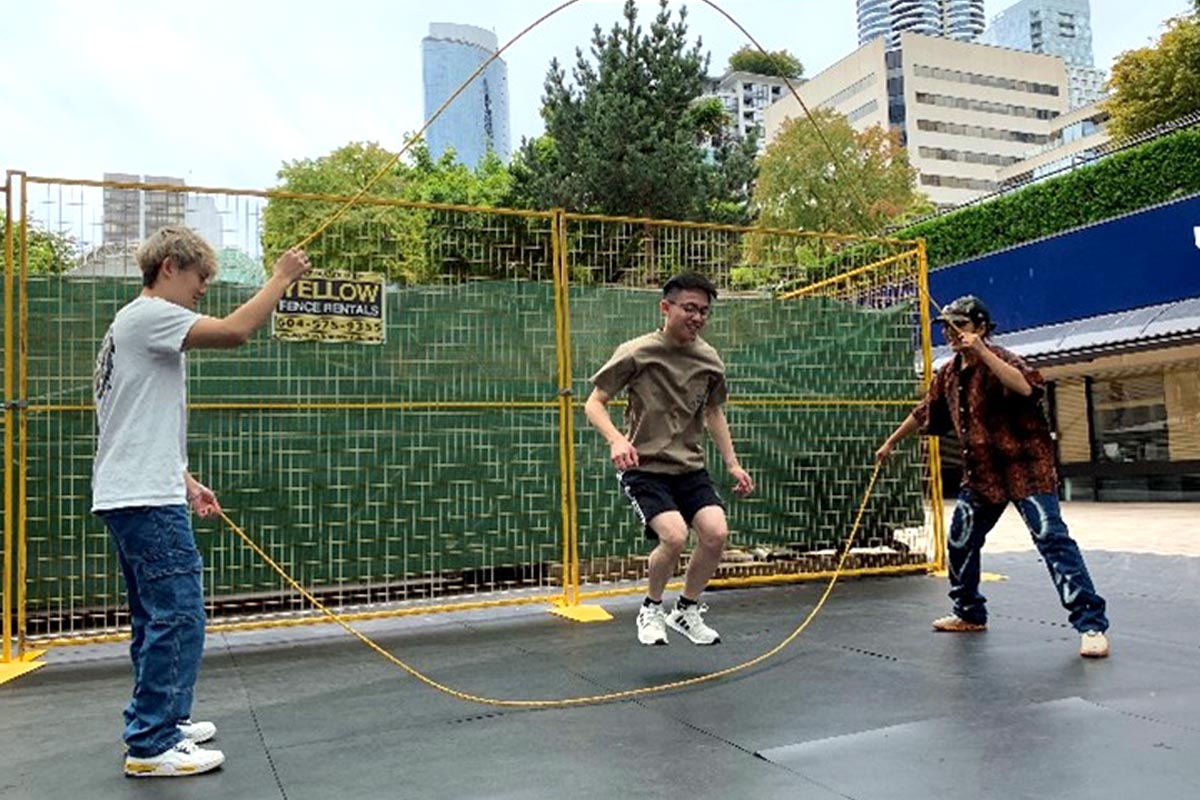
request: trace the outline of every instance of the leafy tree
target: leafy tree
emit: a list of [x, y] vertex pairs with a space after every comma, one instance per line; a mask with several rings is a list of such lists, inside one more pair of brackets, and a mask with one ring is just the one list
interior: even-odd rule
[[[26, 226], [26, 245], [28, 250], [27, 263], [28, 272], [32, 275], [47, 274], [63, 274], [78, 265], [78, 246], [74, 237], [69, 235], [46, 230], [32, 226]], [[14, 258], [19, 265], [20, 238], [22, 229], [19, 224], [13, 231], [13, 242]], [[4, 221], [0, 219], [0, 262], [3, 258], [4, 246], [3, 244], [6, 228]]]
[[915, 190], [915, 173], [897, 136], [877, 125], [858, 133], [842, 116], [827, 110], [814, 111], [815, 125], [806, 118], [788, 121], [760, 159], [758, 179], [752, 202], [765, 226], [853, 234], [876, 234], [886, 225], [929, 211], [931, 207], [927, 199]]
[[409, 198], [423, 202], [478, 206], [498, 206], [506, 203], [511, 192], [512, 174], [498, 156], [489, 150], [474, 171], [456, 160], [453, 150], [447, 151], [435, 162], [423, 142], [412, 149], [413, 175], [415, 181], [408, 192]]
[[705, 170], [706, 184], [705, 195], [708, 199], [704, 217], [710, 222], [738, 225], [748, 225], [752, 223], [752, 196], [758, 173], [758, 137], [753, 133], [743, 139], [722, 138], [716, 141], [712, 153], [711, 168]]
[[709, 60], [697, 44], [688, 46], [685, 7], [674, 21], [664, 0], [647, 32], [639, 25], [636, 2], [625, 0], [624, 19], [605, 34], [596, 25], [591, 45], [592, 64], [578, 48], [572, 86], [557, 59], [551, 62], [544, 88], [542, 115], [546, 123], [546, 136], [523, 143], [514, 165], [515, 195], [521, 204], [537, 208], [564, 207], [573, 211], [688, 219], [704, 218], [706, 206], [704, 153], [698, 145], [692, 102], [703, 90]]
[[729, 69], [733, 71], [742, 71], [762, 75], [797, 79], [803, 75], [804, 70], [801, 60], [786, 50], [765, 53], [750, 45], [745, 45], [729, 57]]
[[1128, 51], [1120, 55], [1114, 64], [1109, 84], [1114, 93], [1106, 105], [1111, 116], [1110, 129], [1113, 136], [1120, 138], [1137, 134], [1200, 109], [1200, 0], [1196, 0], [1197, 13], [1167, 21], [1167, 29], [1155, 46]]
[[[452, 151], [435, 161], [422, 142], [411, 148], [407, 159], [395, 161], [395, 154], [374, 143], [352, 142], [321, 158], [296, 160], [284, 165], [278, 173], [281, 192], [306, 194], [314, 197], [275, 196], [270, 199], [264, 212], [263, 237], [264, 263], [269, 266], [280, 252], [302, 241], [344, 207], [346, 197], [355, 195], [383, 170], [383, 174], [360, 202], [356, 203], [307, 246], [316, 264], [324, 268], [382, 272], [392, 280], [408, 283], [426, 282], [446, 271], [447, 228], [452, 224], [446, 212], [378, 203], [379, 199], [467, 205], [495, 205], [509, 196], [511, 177], [498, 157], [491, 155], [474, 171], [456, 162]], [[452, 218], [457, 225], [461, 214]]]
[[721, 99], [713, 96], [707, 96], [698, 99], [692, 103], [688, 110], [688, 124], [696, 133], [701, 140], [718, 141], [724, 138], [729, 126], [733, 120]]

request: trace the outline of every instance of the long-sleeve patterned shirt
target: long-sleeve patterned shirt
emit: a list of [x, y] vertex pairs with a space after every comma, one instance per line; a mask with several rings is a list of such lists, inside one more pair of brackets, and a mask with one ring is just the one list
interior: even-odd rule
[[996, 374], [982, 362], [968, 367], [960, 353], [937, 372], [926, 396], [913, 412], [913, 416], [926, 434], [943, 435], [953, 430], [961, 441], [963, 465], [962, 487], [971, 490], [989, 502], [1002, 503], [1040, 494], [1055, 493], [1058, 485], [1053, 444], [1041, 401], [1045, 392], [1045, 384], [1041, 374], [1011, 352], [989, 342], [985, 345], [1004, 361], [1020, 370], [1033, 389], [1032, 396], [1025, 397], [1005, 387]]

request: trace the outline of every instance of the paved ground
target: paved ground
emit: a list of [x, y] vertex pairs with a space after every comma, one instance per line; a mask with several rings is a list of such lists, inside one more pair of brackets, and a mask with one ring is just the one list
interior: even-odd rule
[[[1064, 520], [1084, 551], [1099, 550], [1166, 555], [1200, 556], [1200, 504], [1112, 503], [1070, 502], [1062, 504]], [[999, 553], [1033, 549], [1029, 535], [1015, 509], [1010, 506], [989, 538], [985, 551]], [[947, 500], [947, 526], [954, 502]]]
[[[1200, 506], [1068, 506], [1064, 515], [1083, 543], [1094, 579], [1111, 606], [1113, 657], [1102, 661], [1081, 660], [1043, 566], [1007, 517], [989, 547], [984, 567], [1009, 579], [984, 585], [991, 607], [991, 628], [983, 634], [934, 634], [928, 621], [947, 610], [944, 580], [920, 576], [842, 582], [812, 626], [782, 653], [752, 669], [689, 689], [594, 706], [537, 710], [499, 708], [463, 702], [422, 685], [333, 627], [211, 637], [198, 690], [198, 712], [218, 723], [227, 765], [209, 776], [154, 782], [120, 776], [119, 711], [130, 687], [123, 646], [56, 651], [47, 667], [0, 687], [0, 796], [8, 800], [55, 798], [454, 798], [809, 798], [850, 800], [1200, 797], [1200, 562], [1193, 539], [1200, 537]], [[640, 648], [632, 635], [637, 598], [607, 601], [614, 622], [580, 625], [530, 608], [375, 622], [364, 626], [386, 649], [452, 687], [504, 698], [558, 698], [645, 686], [708, 673], [756, 657], [784, 639], [813, 607], [823, 586], [805, 585], [709, 593], [710, 619], [724, 634], [720, 647], [695, 648], [676, 635], [668, 648]]]

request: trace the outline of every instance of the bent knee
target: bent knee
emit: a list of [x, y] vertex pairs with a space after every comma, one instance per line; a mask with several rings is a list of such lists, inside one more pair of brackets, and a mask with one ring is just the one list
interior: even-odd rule
[[711, 548], [724, 547], [728, 538], [729, 532], [727, 527], [722, 527], [717, 529], [703, 530], [697, 529], [697, 538], [701, 546]]

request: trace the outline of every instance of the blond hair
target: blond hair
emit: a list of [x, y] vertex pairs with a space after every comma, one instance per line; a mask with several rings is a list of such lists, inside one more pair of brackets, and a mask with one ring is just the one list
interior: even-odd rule
[[157, 281], [163, 262], [169, 258], [175, 266], [181, 269], [199, 267], [211, 275], [215, 274], [217, 267], [217, 258], [214, 250], [204, 239], [190, 229], [182, 226], [165, 226], [151, 233], [143, 242], [137, 252], [137, 260], [143, 275], [143, 285], [150, 288]]

